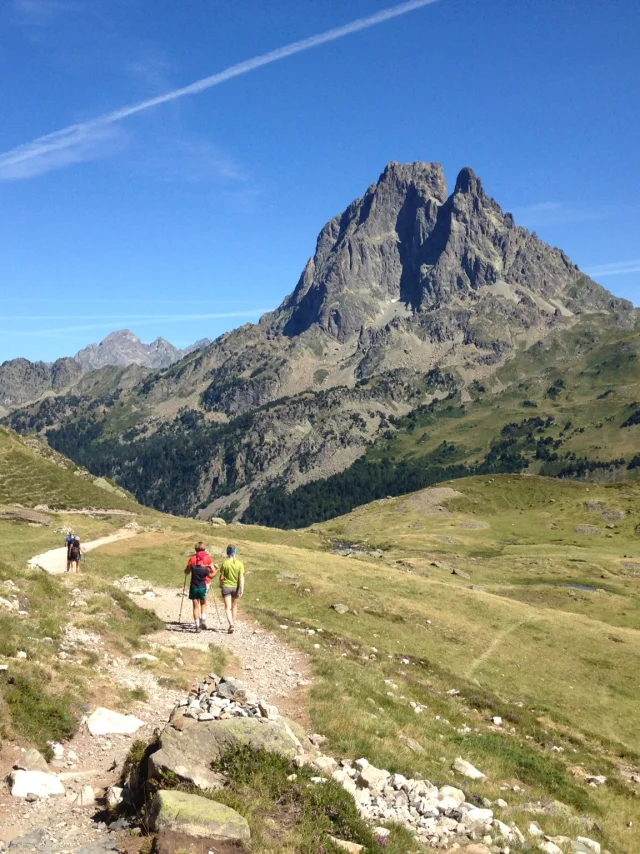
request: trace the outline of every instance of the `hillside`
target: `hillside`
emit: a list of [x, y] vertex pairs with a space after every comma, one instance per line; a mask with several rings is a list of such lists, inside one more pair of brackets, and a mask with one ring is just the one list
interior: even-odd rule
[[[476, 385], [493, 388], [491, 378], [515, 357], [529, 372], [536, 371], [535, 359], [523, 363], [518, 356], [536, 343], [574, 330], [576, 343], [599, 321], [611, 347], [637, 324], [637, 312], [582, 273], [561, 251], [546, 245], [499, 208], [471, 169], [463, 168], [450, 195], [439, 163], [389, 164], [375, 184], [321, 230], [316, 249], [291, 296], [258, 324], [243, 326], [170, 367], [141, 378], [131, 387], [96, 392], [80, 388], [11, 414], [10, 423], [21, 432], [40, 431], [53, 446], [96, 473], [113, 477], [146, 503], [164, 511], [266, 522], [265, 501], [349, 470], [377, 440], [394, 430], [397, 420], [458, 391], [467, 398]], [[291, 525], [290, 514], [283, 513], [274, 524]]]
[[116, 510], [136, 513], [140, 506], [126, 491], [102, 478], [98, 478], [53, 450], [45, 443], [33, 437], [22, 437], [5, 427], [0, 427], [0, 512], [3, 505], [18, 505], [29, 508], [45, 505], [53, 510], [77, 509]]
[[[104, 640], [113, 658], [131, 655], [141, 595], [124, 596], [107, 582], [137, 575], [141, 590], [152, 588], [177, 618], [182, 565], [194, 538], [207, 537], [214, 555], [233, 539], [248, 569], [247, 592], [240, 609], [260, 621], [260, 631], [304, 656], [311, 688], [292, 699], [309, 730], [328, 737], [322, 752], [340, 759], [364, 756], [377, 766], [411, 777], [417, 772], [436, 785], [461, 786], [471, 803], [489, 802], [501, 822], [516, 824], [526, 836], [521, 851], [537, 851], [538, 842], [527, 830], [532, 820], [567, 853], [570, 839], [587, 836], [615, 854], [638, 854], [640, 755], [636, 719], [640, 558], [635, 531], [640, 484], [581, 484], [517, 474], [463, 478], [440, 487], [370, 504], [345, 516], [297, 533], [242, 525], [214, 529], [202, 522], [140, 512], [136, 535], [91, 552], [91, 571], [75, 579], [50, 578], [47, 611], [40, 613], [34, 586], [46, 580], [23, 567], [26, 556], [57, 544], [59, 533], [0, 519], [5, 573], [10, 573], [29, 616], [4, 616], [0, 657], [13, 668], [15, 649], [27, 649], [26, 676], [46, 681], [46, 697], [70, 710], [67, 732], [59, 728], [54, 737], [68, 739], [80, 714], [80, 694], [89, 705], [116, 704], [148, 720], [154, 701], [122, 693], [109, 680], [117, 672], [103, 667], [84, 695], [78, 686], [89, 682], [88, 656], [74, 648], [69, 659], [60, 661], [62, 620]], [[242, 798], [230, 790], [217, 795], [247, 816], [263, 852], [307, 849], [293, 843], [287, 800], [264, 802], [271, 789], [260, 776], [251, 784], [247, 764]], [[160, 635], [149, 622], [137, 637], [137, 652], [156, 655], [140, 672], [165, 684], [183, 685], [212, 669], [192, 636], [175, 636], [171, 653], [158, 646]], [[235, 637], [249, 684], [259, 681], [262, 665], [252, 624], [244, 622]], [[3, 710], [5, 732], [33, 740], [33, 732], [11, 705]], [[82, 521], [84, 539], [116, 530], [116, 517]], [[451, 766], [461, 756], [486, 774], [488, 780], [465, 780]], [[84, 613], [68, 608], [71, 585], [81, 589], [90, 602]], [[208, 631], [202, 642], [224, 647], [228, 636]], [[393, 836], [389, 851], [421, 850], [404, 842]], [[263, 677], [269, 685], [287, 675], [280, 666]], [[10, 689], [0, 672], [1, 693], [7, 700]], [[39, 654], [45, 633], [54, 640]], [[58, 526], [73, 517], [54, 514]], [[346, 605], [346, 614], [332, 609], [337, 603]]]
[[129, 330], [120, 330], [110, 334], [100, 342], [91, 344], [81, 350], [72, 357], [63, 357], [52, 363], [32, 362], [24, 358], [13, 359], [0, 364], [0, 413], [53, 394], [61, 394], [76, 386], [86, 375], [101, 368], [134, 366], [152, 369], [167, 367], [187, 355], [211, 343], [209, 339], [203, 339], [184, 349], [178, 349], [163, 338], [158, 338], [150, 344], [145, 344]]

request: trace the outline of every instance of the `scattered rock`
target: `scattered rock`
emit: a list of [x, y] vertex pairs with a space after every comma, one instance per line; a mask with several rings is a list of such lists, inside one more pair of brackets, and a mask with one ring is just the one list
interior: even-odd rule
[[471, 576], [466, 572], [458, 568], [454, 567], [451, 572], [452, 575], [458, 576], [465, 579], [470, 580]]
[[131, 657], [131, 661], [135, 663], [144, 662], [154, 662], [159, 661], [157, 657], [151, 654], [145, 653], [139, 653]]
[[191, 837], [212, 839], [220, 841], [227, 840], [237, 840], [243, 842], [250, 840], [250, 832], [248, 823], [238, 812], [224, 805], [203, 797], [174, 790], [160, 790], [153, 799], [150, 810], [150, 827], [156, 831], [178, 831]]
[[587, 783], [589, 783], [598, 786], [606, 784], [607, 780], [607, 777], [602, 775], [591, 775], [586, 778]]
[[601, 846], [598, 842], [587, 837], [579, 836], [575, 840], [571, 842], [572, 849], [579, 854], [601, 854]]
[[481, 772], [470, 763], [459, 757], [454, 762], [452, 768], [460, 774], [472, 780], [486, 780], [486, 775]]
[[62, 782], [57, 776], [40, 771], [15, 770], [9, 776], [12, 797], [17, 797], [26, 798], [31, 795], [35, 796], [38, 798], [65, 794], [65, 790]]
[[74, 804], [80, 807], [86, 807], [95, 805], [95, 794], [93, 788], [87, 785], [88, 786], [83, 786], [80, 792], [76, 797]]
[[115, 786], [111, 786], [107, 789], [105, 798], [108, 809], [115, 810], [123, 801], [123, 788]]
[[49, 771], [47, 762], [40, 752], [34, 748], [29, 748], [14, 766], [17, 769], [27, 771], [37, 771], [45, 773]]
[[340, 603], [331, 606], [333, 610], [337, 612], [339, 614], [346, 614], [349, 610], [348, 606], [344, 604]]
[[115, 734], [133, 734], [141, 727], [146, 724], [134, 716], [121, 714], [103, 707], [99, 707], [95, 711], [87, 720], [87, 727], [92, 736]]
[[223, 518], [219, 517], [210, 517], [209, 521], [211, 525], [216, 526], [223, 527], [227, 525], [226, 521]]
[[588, 525], [576, 525], [575, 530], [576, 534], [582, 535], [593, 536], [601, 535], [602, 531], [598, 528], [594, 526]]

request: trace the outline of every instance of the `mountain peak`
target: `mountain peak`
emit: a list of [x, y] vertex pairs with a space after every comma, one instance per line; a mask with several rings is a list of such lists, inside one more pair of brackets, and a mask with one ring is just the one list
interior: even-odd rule
[[480, 179], [469, 166], [459, 171], [453, 194], [447, 198], [447, 183], [441, 164], [424, 162], [407, 163], [389, 162], [376, 183], [324, 227], [319, 236], [315, 256], [309, 261], [294, 291], [270, 319], [276, 329], [291, 338], [315, 326], [342, 342], [377, 324], [386, 324], [403, 313], [461, 309], [462, 305], [476, 305], [479, 298], [502, 300], [500, 312], [518, 316], [517, 323], [526, 330], [548, 315], [569, 317], [583, 312], [626, 306], [580, 272], [560, 251], [547, 245], [525, 229], [516, 227], [512, 219], [484, 190]]
[[482, 182], [471, 167], [464, 167], [459, 173], [457, 177], [454, 193], [461, 193], [475, 195], [477, 196], [484, 192], [482, 186]]

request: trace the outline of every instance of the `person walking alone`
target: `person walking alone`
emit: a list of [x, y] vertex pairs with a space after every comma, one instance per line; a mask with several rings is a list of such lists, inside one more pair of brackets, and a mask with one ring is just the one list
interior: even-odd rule
[[206, 551], [205, 543], [199, 542], [195, 544], [195, 554], [191, 556], [185, 569], [185, 575], [191, 575], [189, 593], [189, 598], [193, 605], [193, 615], [196, 633], [207, 628], [206, 619], [206, 600], [209, 582], [217, 573], [217, 568], [213, 563], [211, 556]]
[[226, 617], [229, 625], [228, 634], [234, 633], [238, 602], [244, 592], [244, 565], [236, 556], [237, 549], [235, 545], [230, 544], [227, 548], [227, 557], [220, 566], [220, 585], [225, 606]]

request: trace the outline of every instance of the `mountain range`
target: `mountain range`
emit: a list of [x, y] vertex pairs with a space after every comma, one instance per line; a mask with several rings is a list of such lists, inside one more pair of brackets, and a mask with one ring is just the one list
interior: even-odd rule
[[131, 330], [123, 329], [110, 334], [99, 343], [92, 343], [71, 357], [63, 357], [52, 363], [34, 362], [21, 358], [5, 361], [0, 367], [0, 407], [13, 407], [36, 400], [49, 392], [58, 393], [68, 390], [87, 373], [108, 366], [121, 366], [137, 365], [148, 368], [165, 368], [192, 352], [211, 343], [209, 339], [203, 339], [184, 349], [179, 349], [160, 336], [150, 344], [144, 344]]
[[[188, 354], [170, 366], [142, 371], [137, 367], [95, 369], [70, 391], [14, 411], [9, 421], [17, 430], [43, 432], [52, 446], [99, 475], [112, 476], [144, 502], [171, 512], [267, 521], [271, 506], [317, 483], [343, 477], [397, 431], [403, 419], [431, 407], [435, 419], [445, 397], [471, 407], [479, 387], [499, 396], [507, 380], [498, 377], [542, 343], [569, 337], [564, 350], [581, 359], [579, 341], [596, 333], [608, 341], [635, 334], [639, 315], [630, 303], [614, 296], [584, 273], [563, 253], [520, 226], [486, 192], [472, 169], [462, 169], [450, 194], [442, 167], [437, 163], [388, 164], [376, 183], [322, 229], [312, 256], [293, 291], [276, 310]], [[491, 455], [493, 436], [482, 436], [474, 424], [467, 429], [466, 458], [506, 471], [511, 464], [508, 448]], [[538, 365], [529, 359], [522, 371], [534, 374]], [[442, 453], [430, 461], [442, 475]], [[85, 363], [98, 367], [92, 351]]]

